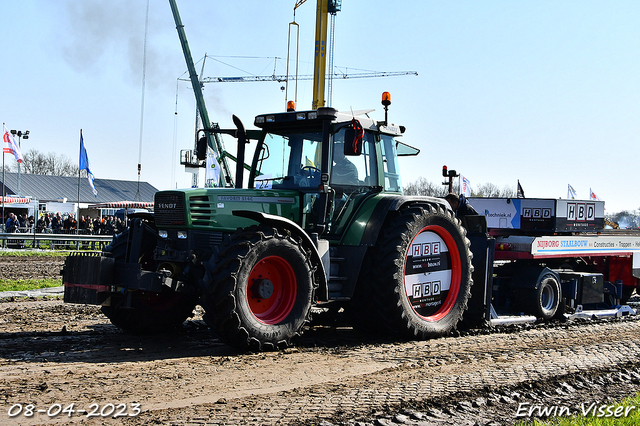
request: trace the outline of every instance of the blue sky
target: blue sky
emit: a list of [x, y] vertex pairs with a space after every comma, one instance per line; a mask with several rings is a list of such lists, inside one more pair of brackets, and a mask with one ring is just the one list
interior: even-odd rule
[[[410, 1], [344, 0], [336, 19], [335, 66], [380, 71], [418, 71], [419, 76], [334, 80], [333, 106], [340, 110], [377, 109], [373, 116], [384, 117], [379, 95], [384, 91], [392, 92], [389, 120], [407, 127], [404, 142], [422, 149], [420, 156], [401, 161], [404, 184], [422, 177], [439, 183], [443, 164], [462, 173], [474, 186], [485, 182], [514, 187], [519, 179], [527, 197], [551, 198], [566, 197], [568, 183], [576, 189], [579, 198], [588, 198], [590, 188], [604, 201], [608, 212], [640, 208], [637, 184], [639, 116], [640, 1]], [[146, 0], [2, 1], [3, 24], [0, 33], [0, 51], [2, 55], [0, 118], [10, 129], [31, 130], [30, 140], [23, 141], [23, 151], [33, 148], [43, 152], [58, 152], [77, 160], [81, 128], [95, 177], [136, 180], [140, 136], [143, 47]], [[285, 72], [288, 24], [292, 20], [295, 1], [177, 1], [195, 61], [208, 54], [204, 76], [266, 75]], [[176, 81], [186, 69], [168, 1], [150, 0], [141, 178], [160, 189], [190, 186], [190, 177], [179, 164], [178, 150], [193, 148], [195, 103], [189, 83]], [[237, 114], [250, 129], [256, 114], [282, 110], [285, 98], [278, 82], [207, 84], [204, 92], [211, 120], [232, 128], [231, 114]], [[300, 25], [300, 73], [312, 74], [315, 1], [309, 0], [296, 11], [296, 20]], [[300, 83], [298, 90], [299, 109], [311, 108], [311, 81]], [[231, 152], [236, 142], [229, 138], [224, 141]], [[231, 58], [244, 55], [255, 59]]]

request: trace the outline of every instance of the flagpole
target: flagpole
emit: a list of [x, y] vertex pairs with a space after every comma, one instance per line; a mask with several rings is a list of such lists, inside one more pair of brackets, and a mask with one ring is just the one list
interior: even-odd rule
[[[5, 172], [4, 149], [4, 137], [3, 135], [2, 157], [2, 186], [3, 184], [2, 193], [2, 224], [6, 226], [5, 211], [5, 187], [6, 189], [5, 180]], [[3, 231], [6, 232], [6, 229], [3, 225]], [[5, 124], [3, 121], [3, 132], [4, 130]]]
[[[79, 224], [79, 214], [80, 194], [80, 189], [81, 171], [79, 166], [78, 178], [77, 201], [76, 221], [77, 227]], [[82, 141], [82, 128], [80, 131], [80, 147], [79, 151], [80, 153], [80, 157], [82, 154], [82, 145], [81, 147]], [[77, 233], [77, 229], [76, 227], [76, 231]]]

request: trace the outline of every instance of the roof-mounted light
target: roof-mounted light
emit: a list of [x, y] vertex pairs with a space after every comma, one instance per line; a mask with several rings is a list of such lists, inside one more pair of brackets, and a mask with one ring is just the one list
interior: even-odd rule
[[383, 92], [382, 97], [382, 102], [381, 102], [383, 106], [389, 106], [391, 103], [391, 97], [389, 92]]
[[287, 112], [290, 112], [295, 111], [295, 102], [293, 101], [288, 101], [287, 104]]
[[317, 111], [311, 111], [309, 112], [308, 113], [308, 119], [311, 120], [317, 119], [318, 117]]
[[307, 118], [306, 113], [302, 112], [298, 112], [297, 114], [296, 112], [296, 120], [305, 120]]
[[267, 115], [266, 117], [266, 121], [267, 123], [271, 123], [275, 122], [275, 115]]
[[263, 116], [257, 116], [255, 119], [255, 123], [258, 124], [263, 124], [265, 121], [265, 117]]

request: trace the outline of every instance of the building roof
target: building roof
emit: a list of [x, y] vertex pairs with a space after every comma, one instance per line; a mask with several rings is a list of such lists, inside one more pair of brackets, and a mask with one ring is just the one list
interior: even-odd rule
[[[20, 196], [29, 197], [40, 202], [55, 201], [64, 198], [69, 202], [78, 202], [78, 184], [80, 189], [79, 203], [101, 203], [121, 201], [130, 201], [153, 202], [155, 194], [158, 190], [147, 182], [142, 182], [132, 181], [105, 179], [95, 179], [94, 184], [97, 191], [97, 198], [93, 194], [86, 177], [62, 176], [39, 175], [24, 173], [20, 173]], [[5, 195], [17, 195], [18, 174], [5, 172], [4, 176], [6, 183]], [[2, 188], [2, 173], [0, 173], [0, 191]]]

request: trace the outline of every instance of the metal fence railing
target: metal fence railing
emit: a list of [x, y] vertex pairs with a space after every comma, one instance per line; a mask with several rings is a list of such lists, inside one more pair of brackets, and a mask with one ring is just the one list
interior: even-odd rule
[[36, 232], [31, 228], [19, 228], [20, 231], [28, 231], [26, 232], [16, 232], [10, 233], [0, 232], [0, 246], [4, 248], [29, 248], [52, 249], [99, 250], [111, 242], [113, 235], [98, 235], [70, 233], [40, 233]]

